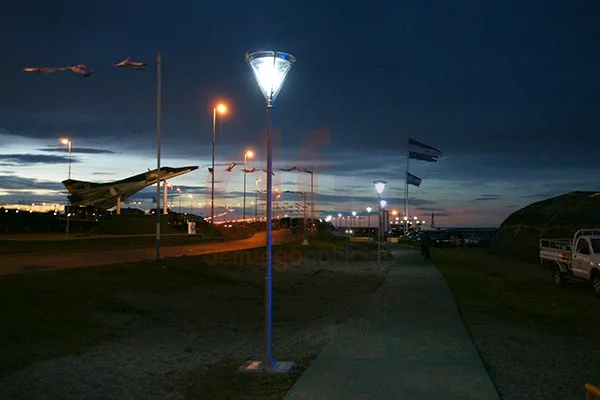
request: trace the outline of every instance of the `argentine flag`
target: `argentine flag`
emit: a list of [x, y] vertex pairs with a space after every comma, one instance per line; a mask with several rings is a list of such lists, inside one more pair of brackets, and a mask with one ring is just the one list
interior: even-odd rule
[[419, 160], [431, 162], [436, 162], [437, 160], [442, 154], [441, 150], [437, 149], [414, 140], [409, 138], [409, 143], [408, 147], [409, 153], [409, 158], [417, 159]]
[[406, 175], [407, 183], [407, 184], [412, 185], [419, 187], [422, 181], [421, 179], [407, 172], [407, 177]]

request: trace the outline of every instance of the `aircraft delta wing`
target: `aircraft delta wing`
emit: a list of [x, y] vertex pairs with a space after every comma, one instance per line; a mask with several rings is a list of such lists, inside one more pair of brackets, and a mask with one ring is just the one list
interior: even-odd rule
[[[70, 179], [62, 182], [69, 192], [68, 198], [72, 206], [91, 206], [106, 210], [117, 206], [117, 200], [120, 196], [122, 202], [129, 204], [129, 198], [144, 188], [157, 183], [157, 169], [150, 171], [117, 181], [104, 183], [96, 183], [81, 181]], [[172, 178], [192, 171], [198, 168], [198, 165], [178, 168], [164, 167], [160, 168], [160, 181], [167, 180]]]

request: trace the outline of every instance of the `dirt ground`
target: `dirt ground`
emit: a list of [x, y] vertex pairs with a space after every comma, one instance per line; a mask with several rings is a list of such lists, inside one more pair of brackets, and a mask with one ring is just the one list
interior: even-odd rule
[[[201, 257], [184, 257], [164, 266], [149, 265], [107, 267], [59, 272], [68, 278], [46, 278], [43, 290], [55, 299], [70, 290], [77, 290], [80, 300], [66, 293], [65, 298], [77, 312], [53, 328], [32, 322], [31, 318], [56, 318], [48, 315], [64, 305], [58, 300], [48, 300], [52, 304], [34, 303], [20, 314], [10, 316], [13, 325], [26, 325], [22, 333], [29, 339], [3, 338], [3, 346], [22, 346], [2, 351], [15, 360], [12, 364], [6, 364], [0, 374], [0, 399], [16, 399], [281, 399], [324, 345], [349, 327], [348, 319], [385, 278], [386, 269], [355, 263], [330, 268], [324, 265], [298, 265], [274, 271], [273, 353], [277, 360], [292, 360], [298, 365], [290, 376], [265, 376], [239, 373], [237, 369], [248, 360], [262, 358], [264, 323], [263, 298], [264, 273], [259, 267], [217, 266], [201, 261]], [[22, 277], [5, 277], [1, 284], [18, 287], [19, 293], [38, 284]], [[82, 340], [75, 350], [61, 342], [61, 337], [72, 335]], [[40, 337], [31, 332], [37, 330], [45, 332]], [[85, 319], [85, 324], [76, 322], [78, 318]]]

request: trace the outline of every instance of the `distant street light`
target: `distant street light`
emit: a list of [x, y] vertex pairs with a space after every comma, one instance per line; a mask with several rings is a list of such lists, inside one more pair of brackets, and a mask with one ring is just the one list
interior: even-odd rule
[[[284, 191], [284, 193], [298, 194], [303, 196], [304, 202], [302, 207], [303, 211], [303, 230], [305, 234], [307, 230], [307, 214], [306, 216], [307, 210], [307, 204], [306, 193], [301, 191]], [[278, 193], [277, 197], [279, 198], [280, 196]]]
[[256, 178], [255, 184], [256, 182], [255, 201], [255, 228], [257, 231], [259, 227], [258, 220], [258, 194], [259, 192], [258, 183], [262, 181], [261, 180], [260, 178]]
[[182, 191], [181, 188], [178, 188], [176, 189], [179, 194], [179, 214], [181, 214], [181, 207], [182, 193], [181, 195]]
[[72, 151], [72, 140], [69, 138], [63, 138], [62, 140], [61, 138], [61, 143], [67, 145], [69, 158], [68, 169], [68, 178], [70, 181], [71, 177], [71, 171]]
[[[385, 200], [380, 200], [379, 204], [378, 217], [378, 266], [381, 266], [381, 241], [383, 236], [382, 231], [383, 227], [382, 226], [382, 221], [381, 210], [385, 205]], [[373, 183], [379, 199], [381, 199], [381, 195], [383, 192], [387, 183], [386, 181], [382, 180], [374, 180]], [[383, 206], [382, 205], [383, 202]]]
[[[62, 140], [61, 138], [61, 143], [67, 145], [68, 153], [69, 157], [68, 168], [68, 179], [70, 182], [71, 178], [71, 172], [72, 150], [72, 140], [69, 138], [63, 138]], [[70, 200], [68, 200], [66, 210], [66, 234], [69, 234], [70, 230], [70, 208], [69, 204]]]
[[352, 211], [352, 215], [353, 217], [352, 222], [352, 226], [354, 229], [356, 225], [355, 221], [356, 223], [356, 219], [355, 218], [357, 213], [355, 212], [357, 211]]
[[368, 214], [368, 236], [370, 239], [370, 213], [372, 210], [372, 209], [369, 205], [366, 209], [366, 210]]
[[294, 367], [294, 362], [276, 362], [272, 355], [272, 195], [272, 153], [271, 130], [271, 109], [289, 71], [296, 60], [291, 54], [271, 51], [262, 51], [246, 54], [245, 59], [250, 66], [266, 102], [267, 120], [267, 181], [266, 240], [265, 295], [265, 332], [264, 354], [262, 362], [252, 361], [241, 367], [246, 371], [277, 373], [289, 373]]
[[216, 132], [217, 118], [217, 114], [224, 115], [227, 111], [227, 107], [222, 103], [218, 103], [213, 109], [213, 119], [212, 142], [212, 148], [211, 181], [211, 224], [214, 224], [214, 196], [215, 174], [215, 150]]
[[247, 159], [249, 158], [253, 158], [254, 154], [252, 150], [247, 150], [244, 154], [244, 183], [243, 204], [243, 221], [246, 222], [246, 185], [247, 165]]

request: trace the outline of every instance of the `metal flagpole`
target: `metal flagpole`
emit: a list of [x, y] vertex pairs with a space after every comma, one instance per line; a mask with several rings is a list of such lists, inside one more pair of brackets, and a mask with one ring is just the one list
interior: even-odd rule
[[160, 170], [161, 162], [160, 164], [161, 150], [161, 130], [162, 126], [161, 109], [162, 86], [161, 77], [161, 60], [162, 62], [160, 51], [157, 55], [157, 129], [157, 176], [156, 199], [157, 204], [156, 215], [156, 260], [160, 260], [160, 226], [161, 220], [160, 199]]
[[[315, 166], [311, 167], [311, 217], [311, 233], [315, 234], [318, 227], [318, 225], [315, 221], [314, 208], [314, 167]], [[313, 223], [314, 225], [314, 230], [313, 227]]]
[[410, 155], [409, 140], [407, 143], [407, 159], [406, 163], [405, 180], [405, 213], [404, 217], [405, 217], [404, 223], [405, 227], [404, 232], [405, 236], [408, 232], [408, 179], [409, 163]]

